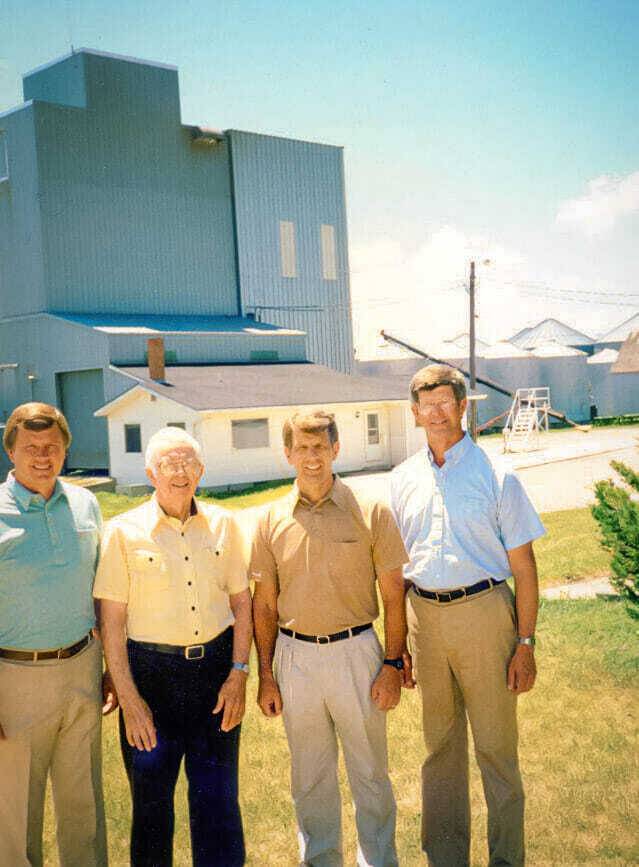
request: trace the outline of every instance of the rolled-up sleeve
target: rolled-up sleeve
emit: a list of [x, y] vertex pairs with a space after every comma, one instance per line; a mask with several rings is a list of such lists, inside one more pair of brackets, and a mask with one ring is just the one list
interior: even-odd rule
[[93, 593], [95, 598], [128, 603], [130, 582], [125, 548], [121, 533], [116, 523], [110, 522], [106, 526], [101, 543], [100, 558], [95, 579]]
[[509, 472], [504, 475], [502, 493], [498, 513], [498, 520], [501, 539], [505, 549], [510, 550], [532, 541], [544, 535], [546, 531], [535, 508], [531, 502], [520, 479], [514, 472]]

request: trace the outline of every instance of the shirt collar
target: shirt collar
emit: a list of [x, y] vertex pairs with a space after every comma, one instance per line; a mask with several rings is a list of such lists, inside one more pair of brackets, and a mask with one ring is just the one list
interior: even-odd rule
[[[170, 517], [162, 508], [158, 502], [156, 492], [154, 492], [149, 502], [149, 508], [151, 512], [152, 529], [155, 529], [160, 523], [165, 522], [175, 526], [181, 525], [179, 519]], [[195, 512], [189, 517], [196, 517], [202, 514], [200, 506], [195, 496], [192, 501], [195, 505]]]
[[430, 464], [438, 469], [442, 469], [446, 466], [452, 466], [459, 462], [467, 452], [472, 445], [472, 441], [467, 431], [463, 438], [457, 442], [447, 450], [444, 454], [445, 463], [439, 468], [435, 462], [433, 454], [429, 446], [426, 446], [426, 450]]
[[[30, 490], [17, 481], [12, 470], [8, 475], [6, 481], [7, 486], [10, 492], [18, 504], [26, 511], [33, 500], [39, 498], [43, 499], [41, 495], [35, 492]], [[50, 505], [62, 495], [66, 496], [63, 486], [58, 477], [51, 497], [46, 502]]]
[[[349, 506], [348, 499], [348, 489], [341, 480], [335, 473], [332, 488], [322, 500], [312, 506], [312, 508], [316, 508], [330, 499], [343, 511], [347, 511]], [[289, 500], [290, 514], [292, 515], [298, 503], [310, 505], [300, 494], [298, 485], [296, 480], [293, 485], [293, 489], [288, 496]]]

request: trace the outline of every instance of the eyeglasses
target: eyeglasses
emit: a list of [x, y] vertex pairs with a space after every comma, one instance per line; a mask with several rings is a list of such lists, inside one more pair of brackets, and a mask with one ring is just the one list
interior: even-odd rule
[[181, 460], [177, 460], [173, 458], [161, 458], [157, 465], [160, 472], [163, 476], [169, 477], [183, 472], [188, 475], [195, 475], [201, 470], [201, 463], [195, 458], [186, 458]]
[[457, 406], [457, 402], [453, 397], [442, 401], [430, 403], [426, 403], [418, 405], [418, 412], [422, 415], [426, 416], [431, 414], [437, 410], [445, 412], [451, 409], [455, 406]]

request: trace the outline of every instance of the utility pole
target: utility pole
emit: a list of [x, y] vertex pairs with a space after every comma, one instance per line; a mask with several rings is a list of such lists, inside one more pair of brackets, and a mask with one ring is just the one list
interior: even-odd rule
[[475, 337], [475, 262], [471, 260], [470, 267], [469, 290], [469, 368], [470, 389], [469, 414], [469, 433], [475, 442], [477, 438], [477, 404], [474, 398], [476, 389], [476, 360]]

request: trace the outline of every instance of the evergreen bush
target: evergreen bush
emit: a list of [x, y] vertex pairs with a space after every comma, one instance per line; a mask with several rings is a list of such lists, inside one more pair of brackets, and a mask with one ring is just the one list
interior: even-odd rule
[[[626, 488], [619, 486], [609, 479], [598, 482], [595, 486], [596, 505], [592, 507], [592, 512], [601, 529], [603, 545], [613, 553], [611, 564], [612, 569], [611, 582], [628, 604], [632, 615], [639, 618], [639, 503]], [[639, 474], [623, 463], [612, 460], [611, 466], [631, 489], [639, 493]]]

